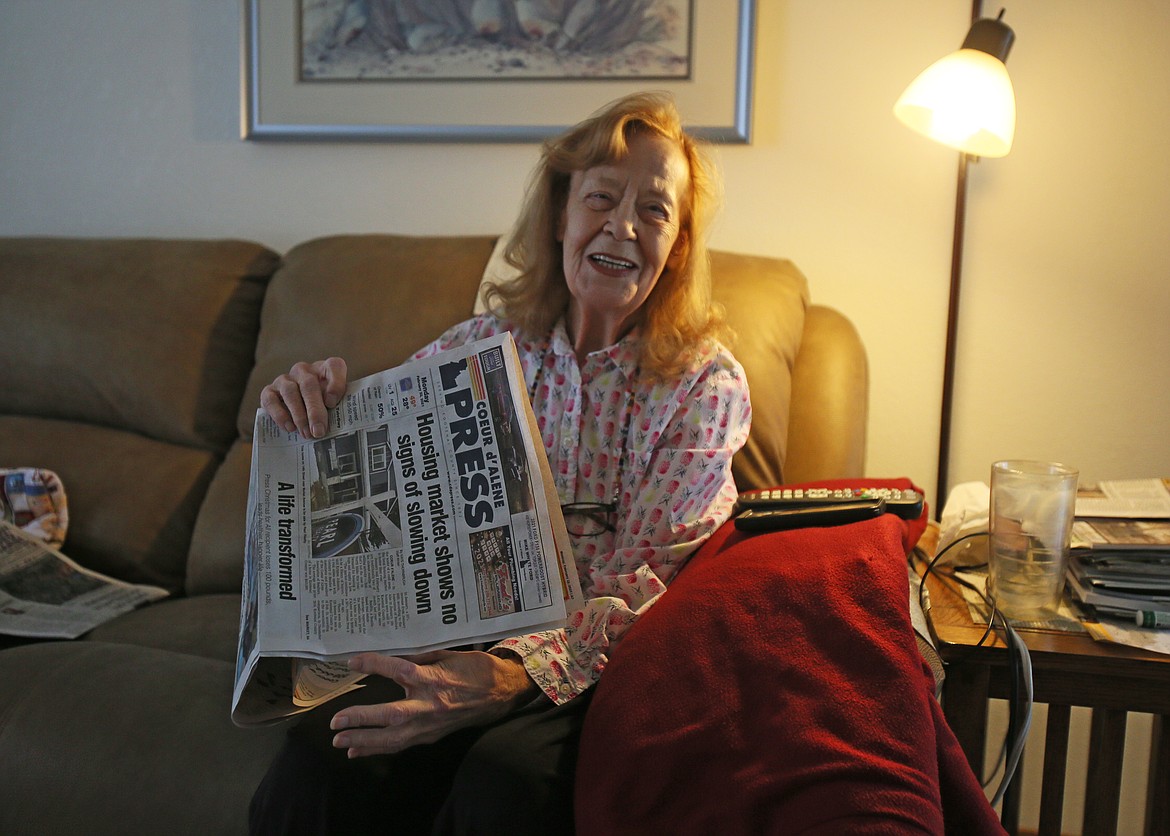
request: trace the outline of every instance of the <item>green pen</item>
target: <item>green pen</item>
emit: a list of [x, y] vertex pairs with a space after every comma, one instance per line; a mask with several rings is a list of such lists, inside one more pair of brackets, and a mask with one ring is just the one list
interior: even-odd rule
[[1134, 614], [1134, 619], [1137, 626], [1158, 629], [1170, 629], [1170, 612], [1150, 611], [1136, 611]]

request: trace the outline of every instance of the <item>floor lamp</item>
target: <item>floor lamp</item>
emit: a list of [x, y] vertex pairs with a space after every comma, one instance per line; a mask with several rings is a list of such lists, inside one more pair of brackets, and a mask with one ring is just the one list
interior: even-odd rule
[[912, 129], [960, 152], [958, 166], [940, 424], [935, 514], [940, 516], [947, 494], [952, 412], [954, 372], [965, 224], [968, 164], [973, 158], [1006, 156], [1012, 145], [1015, 121], [1014, 92], [1004, 63], [1014, 40], [1014, 33], [1002, 20], [1003, 10], [995, 20], [981, 17], [982, 0], [973, 0], [972, 25], [960, 49], [929, 66], [907, 87], [893, 108], [898, 119]]

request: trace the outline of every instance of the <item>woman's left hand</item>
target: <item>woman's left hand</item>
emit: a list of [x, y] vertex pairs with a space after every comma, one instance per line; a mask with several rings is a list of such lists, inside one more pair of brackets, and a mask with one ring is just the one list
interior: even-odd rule
[[403, 699], [381, 704], [352, 706], [339, 711], [332, 720], [331, 727], [336, 732], [332, 745], [345, 750], [350, 758], [399, 752], [413, 745], [434, 742], [460, 728], [493, 722], [535, 698], [540, 691], [528, 676], [519, 658], [502, 658], [480, 651], [438, 651], [410, 657], [395, 657], [366, 653], [353, 657], [349, 664], [354, 671], [381, 676], [396, 682], [406, 691]]

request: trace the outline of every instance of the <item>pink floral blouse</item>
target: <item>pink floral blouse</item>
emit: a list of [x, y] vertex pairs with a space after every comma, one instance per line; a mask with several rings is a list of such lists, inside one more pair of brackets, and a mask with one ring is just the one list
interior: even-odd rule
[[567, 628], [518, 636], [498, 643], [492, 651], [518, 654], [530, 676], [553, 702], [564, 703], [580, 694], [599, 679], [612, 647], [664, 591], [691, 554], [729, 517], [737, 495], [731, 472], [732, 457], [747, 440], [751, 413], [747, 381], [740, 363], [718, 342], [705, 346], [689, 371], [669, 382], [642, 380], [636, 367], [636, 333], [589, 355], [579, 367], [562, 320], [550, 334], [531, 339], [497, 317], [484, 313], [452, 328], [415, 355], [422, 358], [454, 346], [512, 330], [561, 503], [615, 501], [614, 530], [571, 537], [585, 602], [582, 608], [570, 614]]

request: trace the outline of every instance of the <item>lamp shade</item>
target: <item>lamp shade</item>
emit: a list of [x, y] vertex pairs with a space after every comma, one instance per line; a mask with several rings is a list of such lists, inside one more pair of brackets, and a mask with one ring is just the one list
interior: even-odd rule
[[1012, 31], [998, 20], [980, 20], [974, 24], [962, 48], [932, 64], [910, 83], [894, 106], [894, 115], [912, 129], [943, 144], [969, 154], [987, 157], [1003, 157], [1011, 150], [1015, 124], [1014, 91], [1004, 63], [1013, 38]]

